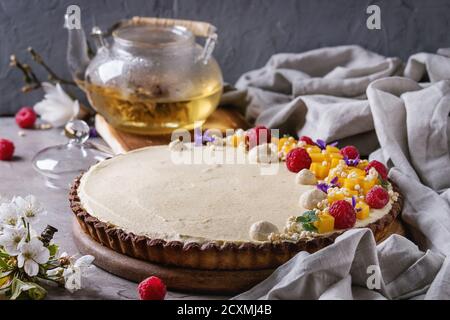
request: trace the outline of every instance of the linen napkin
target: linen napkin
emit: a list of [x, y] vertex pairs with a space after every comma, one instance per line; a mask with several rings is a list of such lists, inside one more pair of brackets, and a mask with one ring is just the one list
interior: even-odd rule
[[[352, 143], [372, 159], [379, 159], [391, 166], [390, 177], [399, 187], [406, 200], [401, 216], [411, 229], [414, 243], [404, 237], [393, 235], [377, 246], [369, 229], [350, 230], [339, 237], [334, 244], [313, 254], [302, 252], [280, 267], [267, 279], [235, 299], [404, 299], [409, 298], [450, 299], [450, 165], [450, 81], [444, 80], [450, 78], [450, 50], [442, 49], [437, 54], [419, 53], [410, 58], [405, 68], [399, 59], [383, 57], [357, 46], [342, 46], [321, 49], [299, 54], [279, 54], [271, 58], [263, 68], [244, 74], [238, 81], [234, 90], [224, 94], [223, 103], [235, 105], [245, 110], [247, 120], [279, 129], [285, 132], [325, 139], [329, 142], [339, 140], [342, 145]], [[370, 290], [367, 283], [373, 268], [379, 271], [380, 286]], [[417, 83], [428, 79], [431, 83]]]

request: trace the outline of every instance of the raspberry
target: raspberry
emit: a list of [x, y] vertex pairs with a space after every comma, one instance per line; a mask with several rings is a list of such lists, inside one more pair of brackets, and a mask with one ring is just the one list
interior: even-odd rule
[[12, 159], [13, 157], [14, 152], [15, 148], [13, 142], [9, 141], [11, 140], [4, 139], [0, 139], [0, 160], [4, 160], [7, 161]]
[[270, 143], [271, 139], [271, 134], [269, 129], [264, 126], [257, 126], [247, 131], [246, 136], [246, 141], [249, 145], [250, 149], [258, 145], [266, 143]]
[[388, 175], [388, 171], [386, 167], [380, 162], [376, 160], [373, 160], [372, 162], [371, 160], [365, 169], [365, 171], [368, 173], [371, 168], [375, 168], [376, 170], [383, 180], [386, 180]]
[[380, 209], [384, 207], [389, 201], [389, 195], [388, 193], [383, 187], [379, 186], [374, 186], [367, 194], [365, 199], [367, 204], [372, 208], [376, 209]]
[[314, 141], [309, 137], [307, 136], [301, 136], [299, 140], [299, 141], [303, 141], [304, 142], [308, 145], [315, 145]]
[[16, 114], [15, 118], [17, 125], [21, 128], [32, 128], [34, 125], [37, 118], [36, 114], [32, 108], [28, 107], [22, 107]]
[[354, 146], [350, 146], [352, 145], [348, 146], [347, 146], [341, 149], [340, 152], [341, 154], [349, 159], [355, 159], [359, 158], [359, 153], [358, 149]]
[[312, 161], [311, 158], [305, 149], [301, 148], [296, 148], [289, 151], [289, 152], [286, 157], [286, 165], [289, 171], [297, 173], [303, 169], [309, 169], [310, 166]]
[[164, 300], [166, 293], [166, 286], [160, 278], [154, 276], [150, 276], [152, 277], [147, 278], [141, 282], [138, 286], [138, 292], [141, 300]]
[[350, 203], [345, 200], [340, 200], [333, 202], [329, 209], [329, 213], [335, 218], [334, 225], [335, 229], [344, 229], [351, 228], [355, 225], [356, 219], [356, 215], [355, 211], [353, 207]]

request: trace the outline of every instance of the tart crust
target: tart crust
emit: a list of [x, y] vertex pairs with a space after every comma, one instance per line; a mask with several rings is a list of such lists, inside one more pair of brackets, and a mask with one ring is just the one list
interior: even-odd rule
[[[300, 251], [315, 252], [333, 243], [336, 238], [347, 230], [337, 231], [331, 234], [316, 236], [312, 238], [305, 238], [295, 242], [284, 241], [271, 243], [267, 242], [258, 243], [252, 242], [238, 242], [212, 241], [204, 243], [173, 241], [168, 241], [160, 239], [153, 239], [127, 232], [114, 225], [103, 222], [89, 214], [82, 206], [78, 194], [78, 189], [82, 174], [75, 179], [69, 194], [70, 207], [83, 231], [96, 241], [117, 252], [136, 258], [166, 265], [209, 270], [250, 270], [275, 268], [286, 262]], [[403, 198], [396, 185], [392, 184], [395, 192], [399, 193], [398, 200], [392, 204], [390, 212], [366, 227], [372, 230], [377, 241], [384, 237], [389, 227], [400, 213], [403, 205]]]

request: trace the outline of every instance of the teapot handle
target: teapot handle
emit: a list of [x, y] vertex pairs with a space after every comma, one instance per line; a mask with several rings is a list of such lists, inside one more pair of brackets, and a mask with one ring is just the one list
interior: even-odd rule
[[216, 43], [217, 43], [217, 35], [214, 31], [212, 34], [210, 34], [206, 40], [203, 50], [199, 58], [200, 61], [201, 59], [203, 63], [206, 64], [212, 55], [213, 50], [214, 51]]
[[104, 37], [104, 33], [102, 31], [98, 26], [94, 26], [91, 31], [91, 36], [94, 40], [94, 42], [97, 48], [97, 50], [103, 47], [108, 47], [108, 43], [106, 41]]

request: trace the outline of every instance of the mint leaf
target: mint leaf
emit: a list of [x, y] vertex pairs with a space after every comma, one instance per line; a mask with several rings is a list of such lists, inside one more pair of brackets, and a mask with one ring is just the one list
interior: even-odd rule
[[317, 232], [317, 228], [311, 223], [307, 223], [303, 224], [303, 228], [306, 232], [307, 231]]
[[309, 231], [317, 231], [317, 229], [314, 225], [313, 223], [318, 220], [318, 218], [314, 210], [309, 210], [304, 212], [302, 216], [297, 216], [296, 221], [297, 223], [301, 223], [304, 230]]
[[389, 185], [389, 184], [388, 180], [386, 180], [382, 179], [379, 175], [378, 178], [378, 180], [380, 185], [385, 189], [388, 189]]

